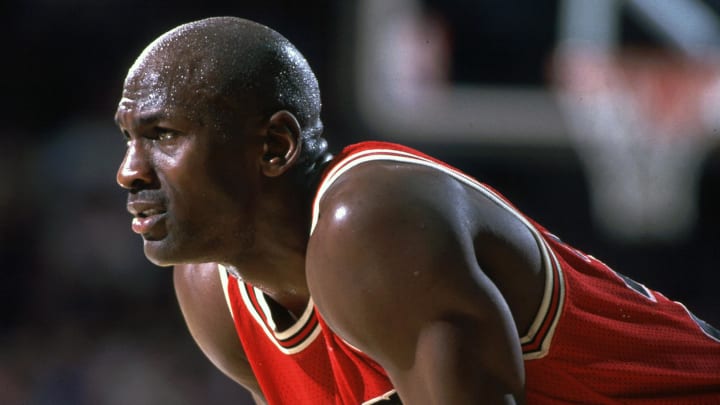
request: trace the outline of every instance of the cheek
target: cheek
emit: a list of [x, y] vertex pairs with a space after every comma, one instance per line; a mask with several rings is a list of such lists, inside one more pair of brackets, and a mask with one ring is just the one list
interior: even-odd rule
[[244, 207], [247, 206], [247, 194], [241, 184], [224, 177], [220, 178], [214, 177], [209, 173], [203, 172], [198, 172], [191, 176], [176, 177], [174, 184], [169, 188], [170, 198], [172, 202], [174, 214], [178, 220], [188, 223], [205, 224], [213, 223], [220, 224], [226, 219], [232, 218], [239, 211], [244, 211]]
[[160, 156], [157, 164], [163, 168], [164, 185], [177, 220], [187, 224], [196, 223], [220, 222], [217, 217], [232, 218], [239, 215], [244, 216], [251, 207], [251, 202], [259, 192], [259, 177], [249, 158], [233, 145], [206, 145], [197, 143], [180, 149], [177, 154], [170, 156]]
[[208, 169], [206, 181], [209, 187], [218, 194], [231, 201], [244, 201], [259, 193], [259, 170], [245, 157], [238, 154], [223, 154], [212, 159], [212, 164]]
[[197, 167], [190, 161], [165, 157], [163, 164], [158, 170], [162, 191], [167, 200], [170, 226], [182, 225], [181, 229], [191, 223], [193, 219], [203, 214], [206, 210], [208, 189], [205, 185], [207, 181]]

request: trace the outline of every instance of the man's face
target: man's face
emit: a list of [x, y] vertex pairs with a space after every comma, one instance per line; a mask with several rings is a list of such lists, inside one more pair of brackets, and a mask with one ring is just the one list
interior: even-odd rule
[[260, 120], [247, 118], [237, 120], [232, 130], [208, 111], [218, 112], [218, 108], [206, 108], [212, 101], [199, 96], [193, 86], [185, 85], [187, 77], [150, 66], [141, 66], [127, 79], [116, 115], [116, 120], [126, 139], [127, 149], [117, 174], [117, 182], [128, 191], [128, 210], [133, 215], [132, 230], [143, 236], [145, 253], [149, 260], [159, 265], [168, 265], [191, 262], [222, 261], [230, 254], [235, 255], [239, 250], [251, 248], [253, 241], [253, 213], [258, 192], [260, 172], [256, 166], [262, 147], [259, 141]]

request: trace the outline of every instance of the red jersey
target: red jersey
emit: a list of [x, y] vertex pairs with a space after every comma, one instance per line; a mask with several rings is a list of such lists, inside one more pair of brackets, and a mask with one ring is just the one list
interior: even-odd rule
[[[420, 165], [440, 170], [479, 192], [511, 213], [529, 228], [540, 246], [546, 276], [544, 297], [531, 328], [520, 338], [525, 363], [527, 403], [532, 404], [720, 404], [720, 332], [696, 317], [683, 306], [614, 271], [600, 261], [569, 246], [524, 215], [496, 191], [444, 163], [407, 147], [382, 142], [365, 142], [347, 147], [326, 169], [315, 198], [312, 228], [316, 225], [320, 200], [334, 181], [356, 165], [378, 160]], [[252, 368], [269, 404], [367, 404], [397, 401], [397, 396], [386, 374], [378, 364], [329, 330], [316, 311], [311, 300], [301, 318], [291, 327], [281, 331], [276, 329], [268, 299], [260, 290], [230, 276], [221, 268], [228, 300], [238, 333]]]
[[311, 300], [300, 318], [289, 328], [278, 330], [271, 308], [272, 301], [258, 289], [237, 279], [225, 275], [221, 267], [221, 276], [227, 284], [226, 297], [231, 308], [237, 331], [251, 367], [269, 405], [340, 404], [345, 405], [380, 404], [397, 396], [384, 370], [371, 359], [349, 345], [329, 330], [318, 315]]

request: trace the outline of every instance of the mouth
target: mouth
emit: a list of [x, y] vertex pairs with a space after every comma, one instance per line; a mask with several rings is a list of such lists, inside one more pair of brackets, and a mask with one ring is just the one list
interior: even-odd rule
[[155, 202], [145, 201], [133, 201], [128, 203], [127, 209], [134, 217], [132, 220], [131, 227], [134, 232], [147, 238], [152, 234], [152, 230], [166, 217], [167, 213], [166, 209], [161, 205]]
[[134, 215], [138, 218], [145, 218], [152, 217], [158, 215], [164, 214], [165, 212], [164, 210], [157, 208], [153, 208], [139, 212]]
[[152, 231], [165, 217], [166, 213], [158, 211], [157, 213], [143, 213], [133, 218], [131, 227], [134, 232], [141, 235], [147, 239], [151, 239]]

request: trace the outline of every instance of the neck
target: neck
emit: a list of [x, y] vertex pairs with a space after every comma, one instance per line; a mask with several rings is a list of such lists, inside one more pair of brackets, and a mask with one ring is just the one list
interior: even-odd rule
[[277, 277], [267, 277], [270, 275], [274, 276], [279, 273], [274, 269], [266, 268], [267, 272], [255, 278], [253, 272], [247, 272], [247, 265], [240, 268], [230, 265], [225, 266], [230, 273], [248, 283], [261, 290], [276, 303], [298, 318], [302, 315], [306, 308], [310, 297], [304, 277], [304, 267], [302, 277], [295, 277], [299, 274], [293, 274], [286, 270], [298, 267], [296, 266], [290, 266], [281, 268], [286, 271], [284, 276], [279, 277], [279, 280], [273, 280]]
[[324, 152], [311, 162], [307, 162], [301, 165], [295, 171], [291, 176], [295, 178], [297, 182], [313, 199], [318, 185], [321, 179], [325, 169], [334, 156], [328, 152]]
[[297, 316], [301, 315], [305, 309], [310, 296], [306, 281], [305, 260], [310, 229], [312, 204], [317, 187], [325, 167], [332, 157], [328, 153], [327, 157], [311, 165], [298, 169], [298, 173], [292, 173], [284, 179], [275, 179], [269, 182], [263, 195], [260, 209], [263, 213], [257, 216], [255, 247], [250, 255], [245, 254], [228, 264], [230, 271], [235, 273], [245, 281], [260, 289], [279, 304]]

